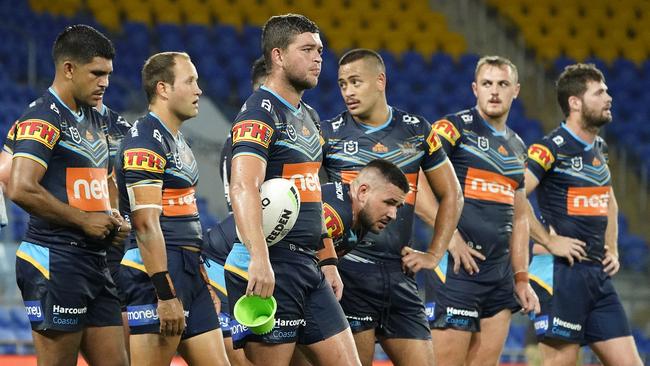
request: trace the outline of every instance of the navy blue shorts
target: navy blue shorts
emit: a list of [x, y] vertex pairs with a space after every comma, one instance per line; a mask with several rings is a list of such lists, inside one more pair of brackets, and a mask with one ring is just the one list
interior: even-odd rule
[[77, 250], [50, 248], [26, 242], [22, 242], [17, 251], [16, 268], [17, 284], [21, 291], [27, 314], [33, 330], [43, 330], [50, 329], [68, 332], [76, 332], [88, 327], [121, 326], [122, 322], [117, 291], [106, 264], [105, 256]]
[[418, 293], [418, 289], [415, 279], [403, 273], [400, 261], [381, 263], [364, 263], [348, 260], [344, 258], [339, 261], [339, 270], [344, 286], [341, 305], [352, 329], [353, 333], [374, 329], [377, 337], [427, 340], [431, 338], [427, 322], [424, 305]]
[[[124, 248], [112, 245], [107, 248], [106, 253], [106, 257], [107, 265], [109, 269], [111, 276], [115, 284], [119, 284], [119, 274], [121, 266], [120, 263], [122, 259], [124, 252]], [[117, 286], [117, 291], [121, 306], [122, 312], [126, 312], [126, 296], [119, 286]]]
[[504, 310], [508, 310], [514, 313], [522, 309], [515, 298], [514, 289], [514, 281], [509, 257], [497, 263], [478, 263], [480, 272], [474, 275], [469, 275], [462, 266], [458, 274], [453, 273], [454, 259], [446, 252], [434, 271], [425, 276], [426, 300], [426, 309], [430, 329], [453, 329], [471, 332], [480, 332], [480, 319], [489, 318]]
[[536, 316], [534, 324], [538, 340], [542, 341], [547, 338], [558, 339], [566, 342], [584, 345], [632, 334], [622, 305], [612, 283], [610, 276], [605, 273], [601, 263], [588, 261], [576, 262], [571, 268], [566, 260], [547, 254], [534, 257], [529, 269], [531, 284], [540, 300], [542, 313]]
[[[181, 338], [186, 339], [219, 328], [219, 322], [212, 296], [212, 291], [203, 276], [201, 266], [200, 253], [178, 248], [167, 248], [167, 265], [177, 296], [183, 304], [186, 320], [186, 328]], [[156, 310], [158, 300], [153, 286], [142, 261], [139, 249], [135, 248], [127, 251], [123, 257], [119, 280], [126, 295], [127, 305], [127, 315], [131, 334], [155, 334], [159, 333], [160, 324]]]
[[228, 294], [226, 289], [224, 269], [223, 265], [211, 259], [204, 257], [204, 264], [210, 284], [213, 288], [220, 302], [220, 311], [218, 315], [221, 329], [224, 338], [231, 337], [231, 333], [230, 329], [232, 318], [230, 311], [228, 299]]
[[[323, 274], [317, 266], [315, 257], [277, 244], [269, 248], [269, 255], [276, 281], [273, 295], [277, 301], [276, 322], [272, 331], [264, 335], [256, 335], [233, 319], [231, 325], [231, 331], [234, 347], [242, 348], [247, 341], [274, 344], [289, 343], [312, 344], [329, 338], [343, 331], [349, 327], [341, 308], [330, 285], [326, 282]], [[237, 300], [245, 294], [247, 283], [247, 272], [250, 259], [249, 253], [241, 243], [236, 242], [226, 261], [225, 274], [231, 315]]]

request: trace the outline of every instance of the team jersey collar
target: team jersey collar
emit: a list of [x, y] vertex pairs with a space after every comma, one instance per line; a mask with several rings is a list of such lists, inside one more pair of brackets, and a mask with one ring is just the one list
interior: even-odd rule
[[[390, 106], [388, 106], [389, 112], [388, 118], [387, 119], [382, 125], [378, 126], [371, 126], [358, 122], [354, 121], [357, 123], [365, 129], [366, 129], [365, 134], [370, 134], [381, 130], [389, 126], [392, 121], [393, 117], [393, 108]], [[353, 120], [355, 119], [351, 116]]]
[[65, 107], [76, 120], [79, 123], [83, 122], [85, 116], [83, 108], [79, 108], [81, 113], [79, 114], [70, 109], [68, 105], [64, 103], [56, 92], [52, 87], [49, 87], [48, 90], [56, 99], [59, 103]]
[[102, 104], [102, 106], [101, 110], [95, 108], [102, 116], [106, 116], [107, 112], [107, 108], [106, 105]]
[[494, 136], [505, 136], [506, 134], [507, 128], [502, 131], [497, 130], [481, 116], [475, 106], [473, 109], [474, 110], [474, 114], [480, 119], [485, 126], [489, 128]]
[[172, 132], [162, 121], [162, 119], [153, 112], [152, 113], [150, 110], [149, 115], [156, 119], [159, 123], [174, 139], [174, 140], [178, 140], [179, 139], [181, 135], [180, 130], [175, 136]]
[[571, 129], [567, 127], [565, 122], [561, 122], [561, 127], [566, 131], [576, 140], [583, 145], [584, 145], [584, 150], [587, 151], [591, 150], [593, 148], [595, 140], [591, 143], [588, 143], [575, 134]]
[[298, 109], [274, 91], [263, 85], [259, 88], [273, 95], [274, 96], [282, 103], [288, 108], [289, 108], [292, 113], [297, 116], [301, 114], [302, 109], [300, 103], [298, 107]]

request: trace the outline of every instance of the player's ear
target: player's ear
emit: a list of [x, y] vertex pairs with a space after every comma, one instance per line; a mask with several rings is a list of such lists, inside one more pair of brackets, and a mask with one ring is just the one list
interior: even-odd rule
[[377, 86], [380, 91], [385, 91], [386, 87], [387, 77], [385, 72], [380, 72], [377, 77]]
[[158, 81], [156, 84], [156, 94], [164, 99], [168, 99], [168, 93], [170, 85], [169, 84], [162, 81]]
[[[281, 65], [283, 61], [283, 53], [281, 49], [279, 48], [273, 48], [271, 51], [271, 55], [272, 63], [274, 64]], [[270, 74], [271, 68], [272, 70], [272, 65], [268, 65], [271, 66], [271, 67], [268, 71]]]
[[575, 96], [571, 96], [568, 98], [568, 102], [570, 111], [580, 111], [582, 107], [582, 98]]
[[357, 193], [357, 197], [358, 201], [361, 203], [362, 207], [368, 199], [370, 192], [370, 188], [368, 184], [367, 183], [363, 183], [358, 186]]
[[72, 79], [72, 75], [74, 71], [75, 67], [75, 65], [72, 61], [68, 60], [64, 60], [66, 61], [63, 61], [62, 65], [64, 76], [68, 79]]
[[477, 90], [478, 86], [476, 82], [477, 81], [473, 81], [471, 86], [472, 88], [473, 94], [478, 98]]

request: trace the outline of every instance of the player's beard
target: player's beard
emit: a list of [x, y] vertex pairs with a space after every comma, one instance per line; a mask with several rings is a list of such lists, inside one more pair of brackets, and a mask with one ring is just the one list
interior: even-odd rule
[[612, 116], [605, 116], [602, 109], [599, 110], [587, 108], [583, 108], [582, 113], [582, 118], [584, 125], [588, 128], [600, 128], [605, 125], [612, 121]]
[[297, 72], [295, 72], [293, 68], [287, 68], [287, 78], [290, 84], [298, 91], [303, 91], [309, 89], [313, 89], [317, 85], [318, 79], [314, 82], [311, 81], [306, 72], [303, 76], [299, 76]]
[[365, 207], [359, 212], [359, 216], [358, 219], [361, 225], [362, 230], [367, 231], [369, 231], [375, 234], [379, 234], [380, 230], [374, 226], [374, 222], [371, 217], [371, 216], [368, 212], [366, 207]]

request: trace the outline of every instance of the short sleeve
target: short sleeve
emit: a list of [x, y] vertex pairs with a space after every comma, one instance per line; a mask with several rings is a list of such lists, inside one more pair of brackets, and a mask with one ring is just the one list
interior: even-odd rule
[[244, 155], [250, 155], [255, 156], [265, 161], [268, 160], [271, 146], [277, 138], [277, 133], [274, 120], [269, 112], [261, 108], [251, 108], [239, 113], [231, 129], [232, 143], [232, 159], [234, 160], [237, 156]]
[[457, 146], [460, 140], [461, 134], [461, 130], [452, 119], [448, 118], [443, 118], [433, 123], [432, 128], [437, 134], [447, 155], [451, 155], [453, 151]]
[[151, 184], [162, 184], [166, 163], [165, 153], [160, 142], [142, 131], [137, 131], [137, 126], [134, 128], [137, 136], [129, 139], [125, 141], [123, 157], [123, 170], [125, 182], [128, 187]]
[[551, 170], [556, 160], [551, 147], [545, 139], [529, 146], [527, 156], [527, 169], [540, 181], [544, 178], [547, 173]]
[[428, 121], [422, 118], [422, 123], [419, 125], [423, 126], [423, 135], [426, 137], [424, 143], [421, 145], [424, 150], [424, 157], [422, 160], [421, 166], [424, 171], [430, 171], [434, 170], [443, 164], [448, 159], [441, 141], [436, 132]]
[[61, 136], [60, 124], [59, 117], [50, 112], [46, 112], [35, 110], [27, 112], [16, 124], [15, 133], [15, 140], [13, 150], [13, 154], [14, 158], [19, 157], [27, 158], [35, 161], [47, 168], [54, 149]]

